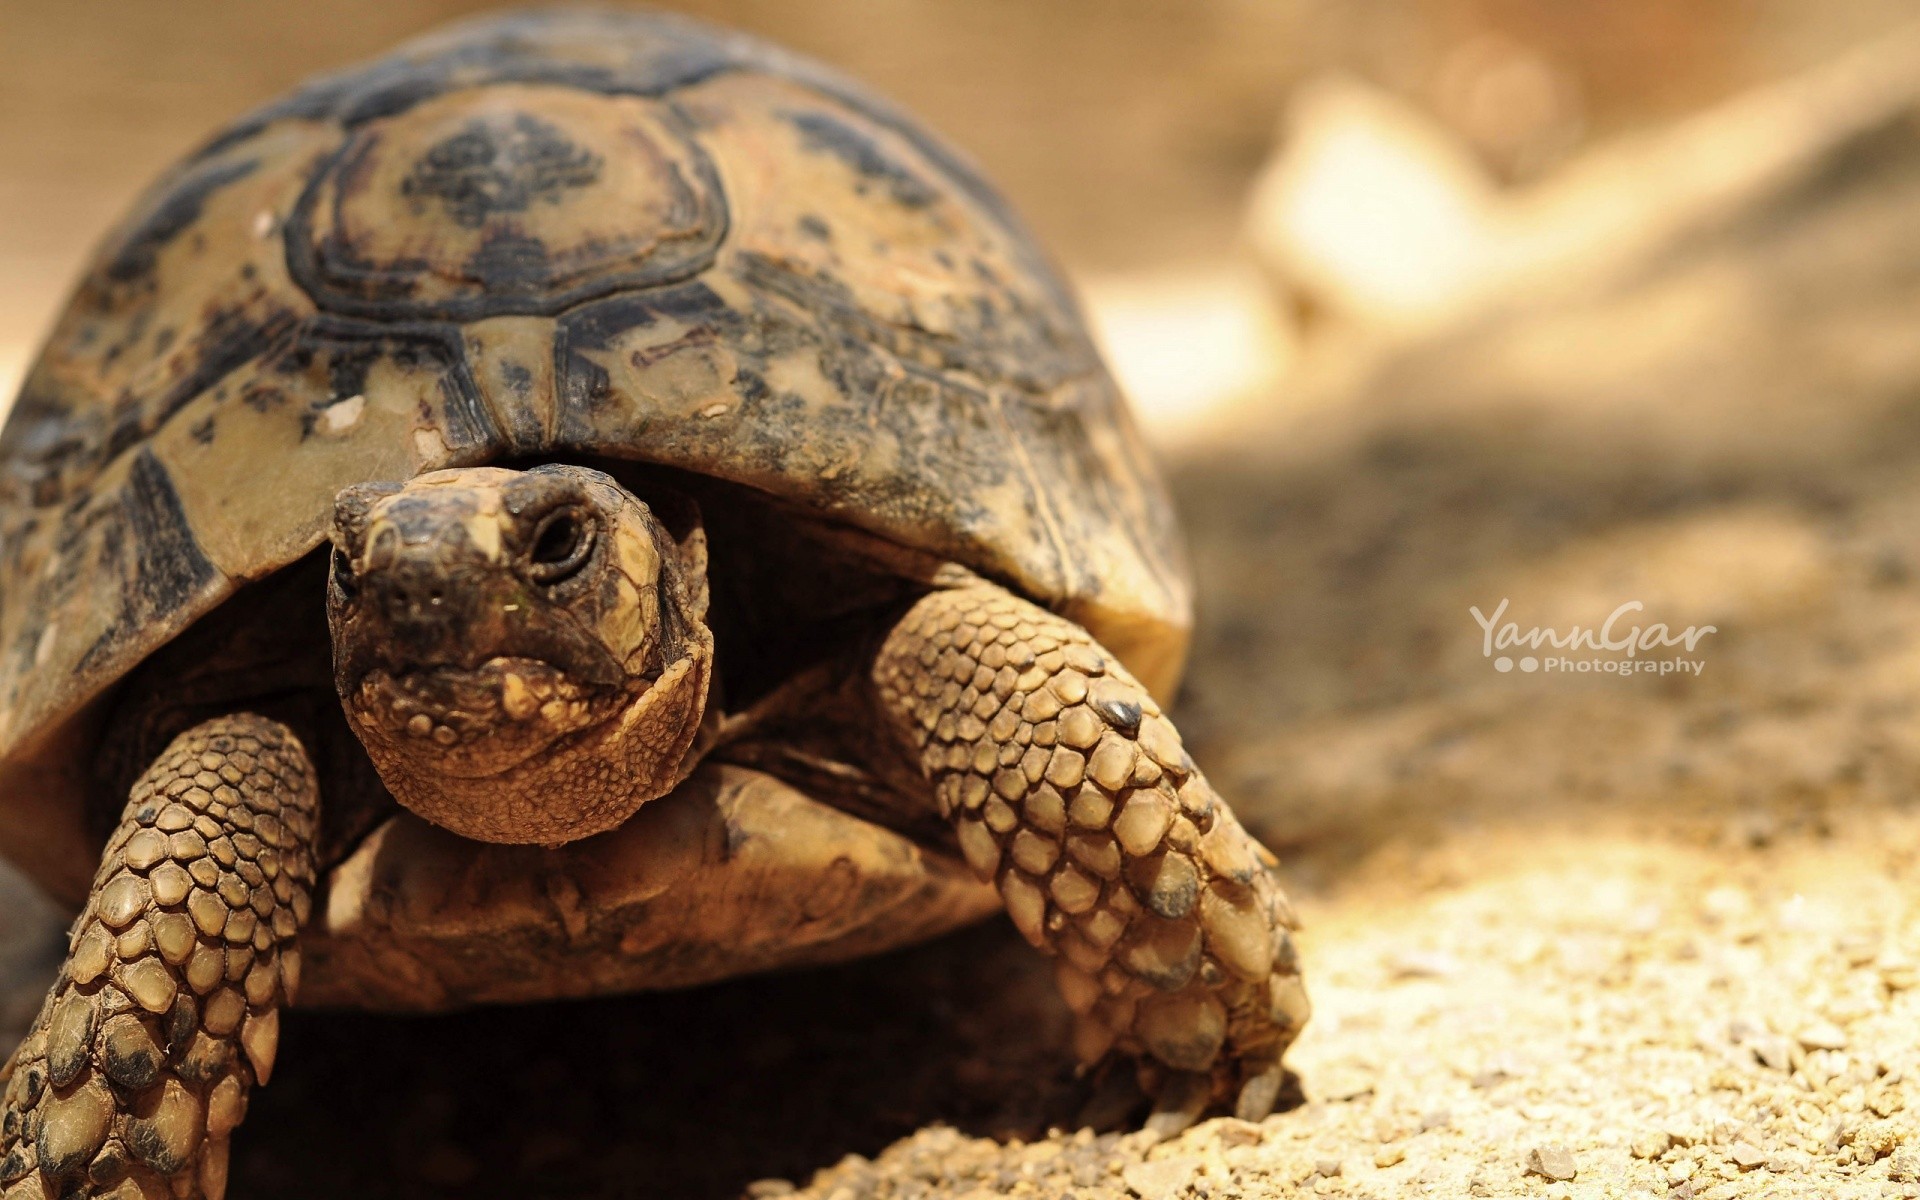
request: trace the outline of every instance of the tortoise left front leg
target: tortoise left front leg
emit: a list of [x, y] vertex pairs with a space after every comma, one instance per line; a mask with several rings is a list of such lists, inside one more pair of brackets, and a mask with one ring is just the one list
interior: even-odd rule
[[1241, 1116], [1257, 1120], [1272, 1109], [1281, 1082], [1279, 1058], [1306, 1018], [1307, 1004], [1289, 934], [1295, 922], [1271, 871], [1273, 858], [1246, 833], [1189, 758], [1176, 731], [1144, 688], [1080, 626], [989, 583], [930, 593], [888, 635], [871, 668], [880, 707], [912, 749], [974, 870], [997, 884], [1014, 922], [1032, 944], [1059, 957], [1058, 982], [1077, 1018], [1076, 1051], [1090, 1064], [1112, 1049], [1150, 1057], [1143, 1079], [1174, 1123], [1191, 1119], [1209, 1103], [1233, 1103]]
[[277, 1052], [279, 1006], [291, 1000], [298, 981], [297, 933], [309, 914], [318, 800], [312, 765], [292, 731], [260, 716], [240, 714], [203, 723], [176, 739], [133, 787], [119, 826], [109, 839], [88, 905], [73, 927], [70, 953], [31, 1031], [0, 1073], [0, 1199], [9, 1200], [219, 1200], [225, 1190], [229, 1136], [241, 1120], [252, 1085], [265, 1082]]

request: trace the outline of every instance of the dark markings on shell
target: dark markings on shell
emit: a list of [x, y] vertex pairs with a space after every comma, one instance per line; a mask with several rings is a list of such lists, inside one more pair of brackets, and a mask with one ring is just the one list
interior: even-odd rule
[[104, 276], [115, 284], [125, 284], [143, 277], [153, 270], [160, 250], [199, 219], [206, 199], [214, 193], [252, 173], [258, 166], [258, 161], [250, 159], [232, 163], [215, 163], [203, 166], [167, 191], [163, 202], [129, 233], [104, 266]]
[[[288, 377], [323, 371], [327, 382], [325, 389], [295, 388], [296, 392], [320, 393], [321, 407], [366, 391], [368, 370], [385, 359], [403, 367], [434, 371], [445, 412], [441, 431], [454, 455], [512, 444], [504, 437], [473, 379], [456, 331], [440, 324], [420, 322], [375, 323], [321, 316], [310, 319], [280, 345], [270, 364], [272, 369]], [[242, 398], [261, 409], [285, 402], [285, 393], [266, 386]], [[303, 415], [303, 434], [311, 433], [317, 410]]]
[[235, 306], [211, 311], [193, 343], [185, 372], [159, 395], [144, 398], [125, 392], [108, 404], [76, 406], [53, 380], [29, 376], [0, 439], [0, 487], [9, 503], [27, 502], [36, 507], [85, 502], [84, 485], [108, 463], [153, 433], [179, 410], [233, 371], [285, 339], [297, 320], [291, 312]]
[[905, 207], [922, 209], [938, 201], [939, 193], [927, 183], [885, 154], [871, 138], [827, 114], [818, 112], [783, 112], [782, 116], [801, 132], [804, 144], [809, 150], [831, 154], [867, 180], [884, 185], [895, 202]]
[[[336, 120], [351, 128], [372, 120], [396, 115], [454, 88], [500, 83], [553, 84], [613, 95], [665, 96], [729, 71], [757, 70], [797, 80], [900, 136], [983, 211], [1019, 237], [1026, 268], [1052, 292], [1050, 299], [1071, 313], [1075, 302], [1040, 254], [1027, 249], [1028, 231], [994, 188], [966, 161], [893, 105], [810, 62], [763, 43], [721, 35], [700, 23], [670, 14], [574, 12], [482, 17], [444, 30], [433, 48], [426, 47], [310, 84], [280, 102], [256, 111], [210, 141], [198, 155], [205, 159], [246, 140], [283, 119]], [[555, 50], [584, 35], [587, 39], [632, 47], [628, 59], [616, 66], [570, 62]]]
[[489, 290], [507, 294], [536, 294], [545, 288], [551, 278], [550, 257], [543, 242], [509, 229], [492, 231], [476, 253], [467, 260], [465, 269], [468, 278], [484, 281]]
[[329, 393], [326, 401], [331, 402], [364, 393], [369, 370], [389, 351], [388, 339], [381, 337], [355, 338], [348, 336], [331, 338], [327, 346], [326, 369]]
[[400, 188], [405, 196], [438, 200], [451, 220], [465, 228], [479, 228], [495, 214], [525, 212], [537, 202], [558, 204], [565, 191], [586, 187], [599, 179], [603, 165], [601, 157], [571, 142], [560, 129], [525, 112], [475, 118], [461, 131], [434, 145], [418, 160]]
[[556, 433], [561, 444], [592, 446], [604, 440], [606, 431], [596, 423], [596, 413], [612, 396], [609, 372], [585, 352], [607, 350], [617, 336], [669, 319], [688, 327], [682, 342], [731, 339], [750, 352], [765, 354], [764, 346], [751, 343], [746, 321], [704, 282], [695, 281], [648, 291], [619, 294], [565, 313], [557, 325], [554, 346], [554, 363], [561, 401]]
[[25, 502], [37, 508], [57, 504], [66, 492], [60, 468], [78, 459], [89, 443], [97, 438], [98, 414], [86, 419], [72, 409], [44, 377], [30, 374], [15, 402], [0, 440], [0, 463], [4, 463], [3, 481], [9, 502]]
[[[1078, 528], [1135, 543], [1148, 570], [1164, 573], [1174, 540], [1137, 447], [1116, 421], [1116, 399], [1064, 290], [1000, 199], [961, 161], [899, 113], [813, 65], [756, 42], [662, 15], [545, 14], [468, 23], [306, 91], [241, 123], [163, 185], [180, 193], [159, 202], [120, 250], [147, 273], [124, 290], [98, 275], [91, 287], [102, 302], [136, 301], [118, 322], [77, 320], [68, 353], [123, 366], [163, 355], [168, 332], [141, 310], [209, 210], [235, 215], [211, 196], [249, 138], [288, 116], [346, 126], [334, 153], [287, 166], [310, 172], [285, 221], [260, 227], [284, 240], [290, 276], [322, 312], [302, 322], [268, 309], [279, 279], [235, 290], [231, 322], [207, 312], [179, 329], [164, 395], [82, 395], [83, 376], [48, 370], [30, 384], [0, 440], [9, 611], [49, 615], [81, 602], [100, 615], [128, 593], [114, 627], [75, 662], [92, 629], [69, 621], [47, 638], [47, 615], [28, 615], [8, 630], [6, 668], [22, 730], [49, 720], [215, 600], [222, 584], [186, 527], [165, 470], [139, 443], [186, 401], [264, 350], [228, 387], [247, 408], [307, 422], [369, 385], [369, 365], [384, 360], [420, 402], [415, 427], [439, 432], [411, 443], [420, 466], [583, 453], [637, 459], [743, 480], [823, 514], [852, 518], [1052, 599], [1093, 596], [1101, 581], [1070, 553]], [[732, 71], [775, 76], [793, 130], [776, 141], [810, 154], [838, 190], [861, 185], [874, 202], [933, 209], [907, 221], [999, 224], [977, 249], [934, 258], [954, 272], [953, 288], [877, 296], [817, 243], [839, 239], [850, 256], [862, 229], [829, 226], [823, 211], [755, 211], [816, 244], [790, 256], [778, 241], [721, 250], [732, 216], [698, 130], [724, 128], [728, 104], [678, 105], [673, 89]], [[672, 239], [623, 243], [621, 223], [547, 219], [630, 166], [593, 122], [530, 128], [515, 109], [463, 126], [473, 107], [373, 171], [356, 156], [385, 129], [366, 125], [450, 92], [498, 83], [553, 84], [604, 94], [653, 96]], [[466, 355], [496, 353], [490, 336], [468, 343], [457, 322], [512, 313], [554, 317], [551, 408], [534, 363], [495, 364], [484, 394]], [[92, 477], [115, 455], [140, 455], [135, 482], [107, 495]], [[192, 432], [248, 450], [230, 431], [259, 425], [241, 410], [220, 416]], [[356, 237], [356, 229], [389, 235], [417, 202], [425, 238]], [[318, 271], [311, 255], [333, 234], [346, 257]], [[616, 395], [638, 373], [669, 395]], [[793, 365], [813, 363], [827, 384], [797, 383]], [[180, 566], [145, 585], [149, 558]], [[520, 348], [526, 327], [509, 327], [498, 344]], [[809, 90], [837, 115], [809, 113]], [[686, 364], [647, 375], [674, 354]]]
[[560, 320], [570, 347], [606, 350], [613, 338], [630, 331], [650, 326], [663, 317], [692, 328], [735, 329], [740, 323], [738, 315], [706, 283], [696, 281], [651, 291], [622, 294], [572, 311]]
[[[427, 276], [447, 276], [449, 265], [407, 255], [386, 259], [364, 257], [355, 239], [336, 228], [343, 198], [366, 195], [380, 142], [378, 131], [363, 131], [311, 178], [283, 228], [289, 270], [300, 287], [326, 312], [378, 320], [463, 322], [503, 315], [556, 315], [572, 307], [627, 290], [668, 286], [706, 271], [726, 240], [732, 218], [718, 172], [683, 117], [668, 103], [658, 113], [671, 144], [653, 181], [670, 195], [680, 230], [650, 246], [600, 242], [550, 249], [513, 218], [540, 203], [560, 203], [572, 192], [597, 185], [604, 165], [596, 154], [574, 145], [559, 129], [524, 112], [475, 122], [416, 161], [399, 189], [426, 228], [437, 214], [418, 211], [427, 199], [435, 200], [455, 224], [481, 232], [480, 246], [459, 266], [460, 290], [437, 298], [417, 295]], [[582, 251], [603, 257], [598, 267], [582, 265]], [[323, 199], [331, 187], [337, 194], [330, 205]]]
[[132, 420], [118, 420], [107, 441], [100, 462], [108, 462], [167, 422], [178, 410], [214, 386], [234, 370], [265, 353], [292, 331], [298, 319], [292, 312], [277, 310], [262, 314], [245, 308], [222, 309], [209, 315], [204, 331], [194, 342], [195, 357], [190, 371], [157, 398], [135, 407]]
[[443, 428], [455, 456], [510, 444], [496, 422], [473, 380], [463, 355], [456, 350], [449, 355], [448, 368], [438, 379], [446, 417]]
[[108, 626], [84, 654], [78, 667], [84, 671], [97, 659], [110, 657], [122, 642], [142, 636], [144, 624], [188, 608], [193, 597], [216, 579], [216, 569], [203, 553], [190, 528], [169, 475], [150, 450], [142, 448], [134, 458], [118, 505], [105, 511], [98, 527], [100, 570], [121, 580], [121, 607]]
[[137, 577], [142, 611], [169, 612], [183, 605], [185, 597], [214, 579], [215, 568], [204, 555], [190, 529], [168, 472], [151, 452], [143, 449], [132, 462], [123, 506], [137, 552]]

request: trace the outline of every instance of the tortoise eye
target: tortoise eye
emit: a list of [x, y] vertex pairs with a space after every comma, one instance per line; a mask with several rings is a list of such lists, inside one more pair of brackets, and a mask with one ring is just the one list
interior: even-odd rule
[[531, 575], [538, 582], [552, 584], [573, 576], [585, 563], [593, 547], [593, 527], [591, 521], [576, 508], [567, 507], [558, 509], [544, 517], [536, 528], [529, 557]]

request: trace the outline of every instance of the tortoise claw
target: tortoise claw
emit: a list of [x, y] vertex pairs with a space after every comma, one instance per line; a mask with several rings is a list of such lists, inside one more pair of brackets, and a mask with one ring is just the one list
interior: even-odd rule
[[1171, 1072], [1164, 1077], [1158, 1090], [1153, 1111], [1146, 1120], [1144, 1128], [1162, 1140], [1176, 1136], [1194, 1124], [1204, 1112], [1213, 1097], [1213, 1082], [1209, 1075], [1199, 1072]]
[[1284, 1071], [1277, 1062], [1246, 1078], [1241, 1087], [1235, 1105], [1235, 1116], [1242, 1121], [1260, 1122], [1274, 1110], [1284, 1081]]

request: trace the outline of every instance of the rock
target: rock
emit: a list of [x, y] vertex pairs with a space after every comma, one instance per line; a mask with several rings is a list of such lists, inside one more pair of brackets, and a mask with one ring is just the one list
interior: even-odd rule
[[1315, 1174], [1323, 1178], [1329, 1179], [1339, 1177], [1342, 1173], [1343, 1167], [1342, 1160], [1335, 1158], [1324, 1158], [1316, 1160]]
[[1892, 1155], [1888, 1163], [1888, 1174], [1890, 1179], [1899, 1182], [1920, 1182], [1920, 1147], [1908, 1146], [1899, 1150]]
[[1207, 1127], [1222, 1147], [1250, 1146], [1260, 1144], [1264, 1136], [1261, 1125], [1231, 1117], [1223, 1117], [1210, 1122]]
[[1792, 1068], [1792, 1048], [1786, 1039], [1770, 1035], [1752, 1039], [1749, 1044], [1755, 1056], [1761, 1064], [1773, 1070], [1786, 1071]]
[[1122, 1173], [1122, 1179], [1130, 1191], [1143, 1200], [1175, 1200], [1190, 1186], [1202, 1165], [1202, 1160], [1197, 1156], [1188, 1155], [1129, 1165]]
[[1374, 1154], [1374, 1163], [1377, 1168], [1384, 1169], [1398, 1164], [1406, 1158], [1404, 1147], [1396, 1146], [1384, 1146]]
[[1639, 1134], [1631, 1144], [1631, 1153], [1636, 1158], [1648, 1160], [1658, 1158], [1673, 1145], [1670, 1135], [1662, 1131], [1653, 1131]]
[[1888, 1119], [1863, 1122], [1852, 1134], [1850, 1140], [1857, 1157], [1864, 1155], [1861, 1161], [1870, 1162], [1878, 1158], [1887, 1156], [1897, 1149], [1903, 1148], [1908, 1139], [1907, 1128]]
[[1806, 1050], [1841, 1050], [1847, 1047], [1847, 1034], [1832, 1022], [1818, 1021], [1803, 1028], [1796, 1036], [1797, 1041]]
[[1527, 1172], [1558, 1182], [1572, 1181], [1577, 1175], [1577, 1167], [1572, 1152], [1559, 1143], [1549, 1143], [1533, 1148], [1528, 1157]]
[[1742, 1141], [1735, 1144], [1729, 1151], [1729, 1157], [1741, 1171], [1751, 1171], [1766, 1164], [1769, 1157], [1767, 1153], [1747, 1142]]
[[766, 1198], [791, 1195], [796, 1189], [793, 1183], [785, 1179], [775, 1178], [769, 1178], [750, 1182], [743, 1193], [751, 1200], [766, 1200]]

